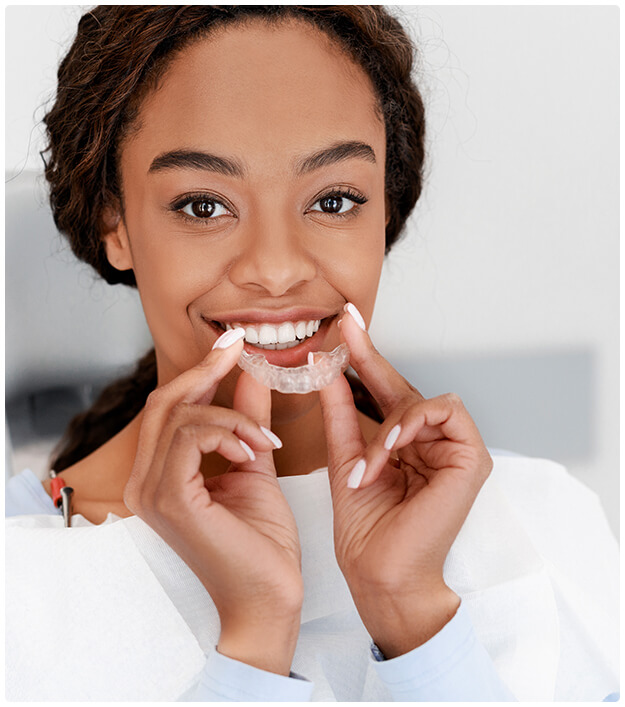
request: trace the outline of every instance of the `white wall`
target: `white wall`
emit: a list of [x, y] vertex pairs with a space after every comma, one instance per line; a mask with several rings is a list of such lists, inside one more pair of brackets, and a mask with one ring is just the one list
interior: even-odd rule
[[[410, 8], [395, 8], [411, 26], [421, 49], [420, 79], [429, 112], [429, 162], [425, 190], [405, 239], [389, 256], [371, 332], [383, 353], [400, 363], [427, 396], [456, 389], [477, 417], [487, 444], [509, 447], [518, 438], [521, 453], [537, 454], [531, 440], [542, 435], [551, 454], [600, 495], [615, 533], [618, 527], [619, 417], [619, 327], [618, 312], [619, 162], [619, 11], [617, 6], [443, 6]], [[6, 169], [39, 168], [41, 105], [53, 89], [56, 65], [85, 6], [11, 6], [6, 9]], [[485, 390], [483, 370], [505, 370], [506, 361], [513, 364], [506, 385]], [[561, 374], [565, 393], [555, 394], [548, 383]], [[566, 369], [565, 362], [575, 359], [582, 365]], [[468, 371], [454, 387], [457, 371]], [[429, 371], [427, 379], [418, 379], [419, 371]], [[541, 376], [531, 377], [540, 365]]]

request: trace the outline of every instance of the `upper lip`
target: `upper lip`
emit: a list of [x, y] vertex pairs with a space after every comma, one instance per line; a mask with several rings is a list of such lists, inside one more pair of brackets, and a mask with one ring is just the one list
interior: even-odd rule
[[303, 320], [321, 320], [336, 314], [336, 312], [329, 312], [316, 308], [294, 308], [285, 310], [246, 310], [235, 313], [225, 314], [222, 316], [211, 316], [210, 321], [216, 321], [222, 323], [237, 323], [241, 322], [250, 323], [272, 323], [295, 322]]

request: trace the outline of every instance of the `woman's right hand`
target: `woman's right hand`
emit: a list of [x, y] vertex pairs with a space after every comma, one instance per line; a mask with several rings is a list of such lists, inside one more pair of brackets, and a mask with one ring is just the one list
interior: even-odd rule
[[[220, 653], [262, 669], [288, 675], [299, 631], [303, 590], [298, 533], [293, 515], [279, 487], [271, 451], [276, 447], [260, 428], [270, 428], [271, 391], [243, 371], [237, 383], [232, 410], [210, 405], [220, 380], [235, 366], [243, 346], [240, 339], [226, 348], [214, 348], [201, 363], [154, 391], [149, 397], [143, 414], [135, 462], [124, 493], [124, 504], [140, 517], [172, 547], [200, 579], [214, 601], [220, 617], [221, 631], [218, 647]], [[232, 463], [226, 473], [205, 480], [200, 469], [202, 454], [216, 451]], [[240, 440], [256, 451], [252, 462]]]

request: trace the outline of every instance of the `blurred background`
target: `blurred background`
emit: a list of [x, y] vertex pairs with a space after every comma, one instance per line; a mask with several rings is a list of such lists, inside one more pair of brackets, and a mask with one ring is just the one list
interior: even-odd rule
[[[387, 257], [371, 333], [379, 349], [427, 397], [453, 391], [461, 395], [489, 447], [556, 460], [599, 495], [615, 535], [619, 532], [619, 14], [618, 6], [390, 6], [412, 31], [420, 51], [417, 73], [428, 112], [428, 159], [425, 190], [402, 242]], [[53, 226], [41, 177], [42, 117], [54, 90], [56, 66], [73, 37], [79, 16], [91, 6], [10, 6], [6, 8], [6, 385], [8, 474], [28, 466], [42, 477], [49, 453], [70, 416], [87, 404], [105, 382], [125, 372], [151, 344], [135, 292], [98, 281], [85, 266], [78, 265]]]

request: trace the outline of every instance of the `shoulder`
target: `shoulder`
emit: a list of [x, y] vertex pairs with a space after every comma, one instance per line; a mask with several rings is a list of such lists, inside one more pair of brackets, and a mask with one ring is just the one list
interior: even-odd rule
[[29, 469], [25, 469], [20, 473], [11, 477], [6, 484], [5, 493], [5, 517], [23, 515], [52, 514], [58, 515], [59, 511], [54, 505], [51, 497], [46, 491], [40, 479]]

